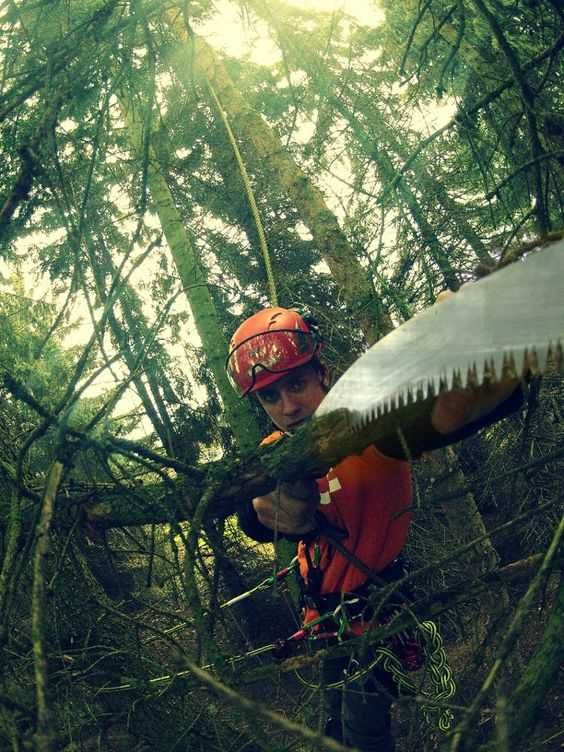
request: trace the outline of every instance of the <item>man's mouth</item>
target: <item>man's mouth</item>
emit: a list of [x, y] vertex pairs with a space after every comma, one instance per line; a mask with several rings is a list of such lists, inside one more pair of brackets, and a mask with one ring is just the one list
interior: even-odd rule
[[288, 425], [288, 429], [290, 430], [294, 430], [298, 428], [304, 424], [308, 419], [307, 417], [306, 417], [292, 423]]

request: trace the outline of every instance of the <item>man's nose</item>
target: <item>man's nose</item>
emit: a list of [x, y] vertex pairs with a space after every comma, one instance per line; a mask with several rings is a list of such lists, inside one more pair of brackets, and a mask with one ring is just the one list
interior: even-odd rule
[[299, 401], [296, 396], [283, 390], [281, 394], [282, 408], [282, 413], [285, 415], [293, 415], [300, 411], [300, 405]]

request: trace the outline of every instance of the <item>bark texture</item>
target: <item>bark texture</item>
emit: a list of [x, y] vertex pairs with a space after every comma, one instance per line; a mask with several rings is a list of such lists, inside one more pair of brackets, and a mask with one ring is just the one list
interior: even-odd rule
[[[219, 393], [224, 406], [228, 422], [240, 448], [250, 448], [256, 445], [260, 439], [257, 425], [245, 402], [240, 399], [229, 382], [225, 369], [225, 363], [228, 351], [228, 344], [222, 333], [220, 322], [208, 285], [207, 275], [194, 242], [184, 227], [172, 195], [153, 148], [149, 146], [148, 182], [152, 198], [175, 263], [185, 293], [193, 315], [197, 333], [200, 338]], [[144, 139], [151, 135], [143, 133], [143, 119], [128, 98], [122, 94], [121, 105], [132, 147], [136, 153], [142, 154]]]
[[294, 204], [302, 219], [312, 234], [313, 240], [328, 266], [353, 317], [357, 319], [369, 345], [391, 330], [391, 322], [365, 269], [361, 266], [335, 216], [328, 206], [322, 193], [307, 174], [297, 165], [276, 134], [256, 111], [252, 109], [236, 88], [223, 63], [210, 45], [192, 33], [189, 37], [181, 14], [171, 10], [167, 15], [169, 26], [183, 46], [170, 58], [176, 74], [185, 87], [193, 87], [193, 76], [204, 82], [209, 81], [226, 112], [235, 134], [249, 141], [257, 157], [261, 159]]

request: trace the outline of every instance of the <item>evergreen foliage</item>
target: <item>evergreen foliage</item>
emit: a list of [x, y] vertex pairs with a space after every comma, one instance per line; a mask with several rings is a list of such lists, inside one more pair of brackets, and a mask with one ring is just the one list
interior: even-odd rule
[[[331, 748], [315, 730], [320, 696], [298, 685], [290, 663], [229, 662], [230, 657], [292, 633], [295, 615], [278, 588], [225, 610], [218, 606], [272, 573], [271, 551], [244, 538], [231, 518], [240, 490], [269, 490], [278, 479], [325, 468], [309, 433], [288, 449], [252, 450], [269, 427], [255, 403], [237, 400], [223, 372], [230, 334], [243, 318], [269, 302], [273, 282], [281, 305], [309, 309], [326, 335], [324, 359], [337, 376], [372, 342], [434, 301], [437, 294], [491, 270], [523, 242], [559, 234], [564, 224], [563, 11], [558, 0], [382, 0], [382, 25], [371, 27], [341, 11], [321, 12], [278, 0], [166, 3], [149, 0], [9, 0], [0, 6], [0, 712], [0, 750], [287, 750]], [[562, 561], [561, 522], [564, 419], [563, 378], [557, 372], [535, 382], [523, 411], [454, 449], [425, 458], [418, 466], [415, 521], [409, 547], [423, 616], [433, 614], [442, 624], [461, 687], [456, 735], [439, 743], [449, 750], [559, 749], [556, 670], [561, 658], [562, 586], [556, 582]], [[231, 10], [247, 33], [268, 36], [273, 62], [226, 55], [209, 40]], [[411, 711], [418, 698], [406, 698], [397, 711], [398, 751], [439, 748]], [[269, 255], [260, 253], [263, 229]]]

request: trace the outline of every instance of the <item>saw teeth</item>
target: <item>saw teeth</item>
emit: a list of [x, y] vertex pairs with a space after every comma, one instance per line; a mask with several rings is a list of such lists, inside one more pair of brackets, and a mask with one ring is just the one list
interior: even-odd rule
[[425, 399], [431, 398], [435, 396], [438, 392], [439, 385], [435, 381], [434, 379], [429, 379], [426, 385], [425, 395]]
[[[320, 416], [339, 408], [358, 409], [359, 415], [354, 425], [365, 425], [398, 408], [403, 408], [413, 402], [430, 400], [446, 389], [473, 388], [508, 377], [520, 378], [527, 373], [544, 373], [549, 368], [564, 369], [564, 239], [541, 252], [529, 255], [526, 259], [463, 289], [457, 296], [438, 307], [433, 307], [406, 323], [402, 332], [392, 332], [386, 342], [378, 343], [360, 358], [355, 370], [335, 386], [319, 408]], [[447, 327], [442, 336], [438, 325]]]
[[478, 385], [478, 376], [477, 371], [476, 364], [475, 362], [467, 369], [466, 376], [466, 382], [464, 386], [468, 388], [474, 387]]
[[478, 363], [474, 362], [466, 368], [466, 371], [456, 368], [441, 376], [437, 375], [430, 377], [427, 381], [416, 386], [406, 386], [398, 394], [389, 397], [366, 413], [356, 412], [351, 421], [351, 428], [356, 431], [360, 431], [373, 422], [393, 411], [438, 395], [443, 391], [458, 388], [469, 388], [479, 386], [485, 382], [496, 382], [503, 378], [519, 378], [529, 370], [535, 375], [545, 373], [548, 362], [560, 371], [564, 366], [564, 349], [561, 341], [540, 347], [529, 346], [517, 353], [513, 351], [498, 353]]
[[524, 354], [524, 370], [529, 370], [536, 375], [540, 372], [536, 349], [534, 347], [530, 348], [526, 347]]
[[370, 423], [380, 418], [382, 414], [382, 409], [380, 405], [376, 410], [371, 410], [369, 414], [361, 415], [356, 423], [355, 427], [360, 430], [366, 427]]
[[540, 372], [546, 371], [546, 367], [549, 354], [552, 350], [552, 346], [550, 344], [549, 347], [545, 348], [542, 347], [537, 349], [535, 347], [535, 351], [537, 366]]
[[564, 361], [562, 344], [559, 341], [554, 348], [551, 348], [553, 355], [552, 355], [555, 366], [560, 371], [563, 367]]
[[454, 373], [452, 382], [453, 384], [453, 388], [460, 389], [467, 387], [467, 374], [465, 379], [463, 378], [461, 369], [456, 369]]
[[485, 358], [482, 363], [479, 374], [479, 385], [483, 384], [487, 381], [492, 381], [495, 371], [494, 364], [491, 358]]
[[495, 374], [494, 376], [496, 381], [500, 381], [503, 377], [508, 354], [503, 352], [499, 352], [494, 355], [494, 364]]
[[520, 374], [516, 366], [515, 358], [513, 352], [509, 352], [504, 354], [502, 374], [503, 378], [512, 378], [519, 377]]

